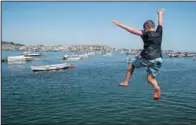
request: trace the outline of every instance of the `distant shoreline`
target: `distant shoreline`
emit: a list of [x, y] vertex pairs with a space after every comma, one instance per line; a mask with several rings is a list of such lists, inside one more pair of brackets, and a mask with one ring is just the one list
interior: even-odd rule
[[[27, 46], [23, 44], [11, 42], [3, 41], [2, 42], [1, 46], [2, 45], [1, 49], [3, 50], [20, 51], [56, 51], [54, 52], [61, 51], [80, 51], [84, 50], [89, 51], [107, 51], [118, 50], [127, 52], [132, 51], [140, 51], [143, 49], [134, 49], [120, 48], [120, 49], [109, 47], [111, 46], [103, 45], [99, 45], [95, 44], [89, 45], [85, 44], [81, 45], [69, 45], [71, 46], [57, 45], [50, 46], [46, 45], [41, 45]], [[184, 51], [168, 50], [162, 50], [163, 53], [195, 53], [196, 55], [196, 51]]]
[[98, 44], [90, 45], [72, 45], [68, 46], [62, 45], [57, 45], [51, 46], [45, 45], [41, 45], [27, 46], [23, 44], [18, 44], [18, 43], [2, 41], [2, 50], [12, 50], [29, 51], [64, 51], [71, 50], [69, 51], [76, 50], [74, 51], [87, 50], [92, 50], [109, 51], [114, 50], [117, 48], [113, 48], [109, 46], [105, 45], [96, 45]]

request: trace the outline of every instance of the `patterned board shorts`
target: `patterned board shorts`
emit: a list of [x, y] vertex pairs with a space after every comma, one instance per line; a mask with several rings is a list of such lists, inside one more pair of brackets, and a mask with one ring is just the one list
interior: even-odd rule
[[158, 73], [162, 65], [163, 61], [161, 57], [157, 58], [153, 60], [147, 60], [141, 57], [142, 56], [136, 56], [138, 57], [133, 57], [133, 58], [128, 60], [128, 62], [132, 64], [134, 67], [135, 68], [139, 68], [146, 67], [147, 69], [147, 74], [152, 75], [153, 75], [155, 78]]

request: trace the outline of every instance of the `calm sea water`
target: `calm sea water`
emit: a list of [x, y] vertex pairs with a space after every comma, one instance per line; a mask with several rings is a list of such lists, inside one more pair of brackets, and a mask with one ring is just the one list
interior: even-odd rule
[[[162, 89], [161, 99], [158, 101], [153, 101], [153, 89], [146, 81], [146, 73], [145, 69], [136, 69], [128, 87], [119, 87], [118, 84], [124, 79], [127, 66], [126, 61], [127, 55], [117, 54], [109, 57], [105, 57], [100, 55], [90, 57], [87, 59], [73, 62], [77, 68], [64, 70], [43, 72], [32, 72], [30, 68], [31, 65], [51, 64], [64, 62], [62, 58], [65, 53], [61, 52], [45, 52], [46, 57], [39, 58], [34, 61], [21, 64], [12, 64], [2, 63], [2, 124], [9, 124], [60, 124], [111, 124], [109, 123], [125, 124], [196, 124], [196, 63], [190, 58], [184, 58], [174, 59], [164, 58], [164, 64], [157, 78]], [[9, 55], [17, 55], [21, 52], [2, 51], [2, 56], [5, 57]]]

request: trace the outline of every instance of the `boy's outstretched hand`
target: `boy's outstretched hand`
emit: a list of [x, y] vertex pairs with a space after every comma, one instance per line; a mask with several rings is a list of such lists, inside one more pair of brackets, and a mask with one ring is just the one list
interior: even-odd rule
[[156, 12], [159, 14], [163, 14], [164, 13], [164, 9], [160, 9]]
[[163, 17], [164, 9], [160, 9], [157, 11], [158, 15], [158, 24], [162, 26], [163, 24]]
[[111, 21], [116, 25], [117, 25], [121, 24], [116, 20]]
[[111, 21], [116, 25], [128, 31], [133, 34], [141, 36], [143, 35], [141, 31], [134, 28], [130, 26], [125, 25], [120, 23], [116, 20]]

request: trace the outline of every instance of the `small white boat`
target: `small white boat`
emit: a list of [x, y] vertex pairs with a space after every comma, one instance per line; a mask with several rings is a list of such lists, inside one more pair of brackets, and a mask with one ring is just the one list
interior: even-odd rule
[[99, 55], [103, 53], [99, 51], [100, 52], [97, 52], [95, 53]]
[[66, 59], [69, 61], [76, 61], [82, 59], [79, 57], [70, 57]]
[[70, 67], [71, 65], [67, 63], [62, 63], [64, 64], [57, 64], [49, 65], [35, 66], [31, 66], [32, 71], [44, 71], [53, 70], [66, 69]]
[[102, 56], [112, 56], [112, 53], [107, 53]]
[[64, 55], [63, 59], [65, 60], [72, 61], [76, 61], [81, 59], [81, 57], [77, 55]]
[[179, 55], [177, 54], [168, 54], [168, 55], [170, 58], [175, 57], [179, 57]]
[[27, 52], [23, 52], [25, 53], [21, 53], [20, 55], [29, 56], [42, 56], [42, 53], [35, 53]]
[[12, 65], [23, 65], [27, 62], [25, 61], [9, 61], [11, 62], [7, 62], [7, 64]]
[[79, 55], [80, 58], [83, 59], [88, 58], [88, 54], [83, 54]]
[[8, 62], [15, 61], [30, 61], [34, 59], [33, 57], [27, 57], [22, 55], [20, 56], [8, 56], [7, 59]]
[[95, 52], [89, 52], [87, 55], [89, 56], [94, 55], [95, 55]]

